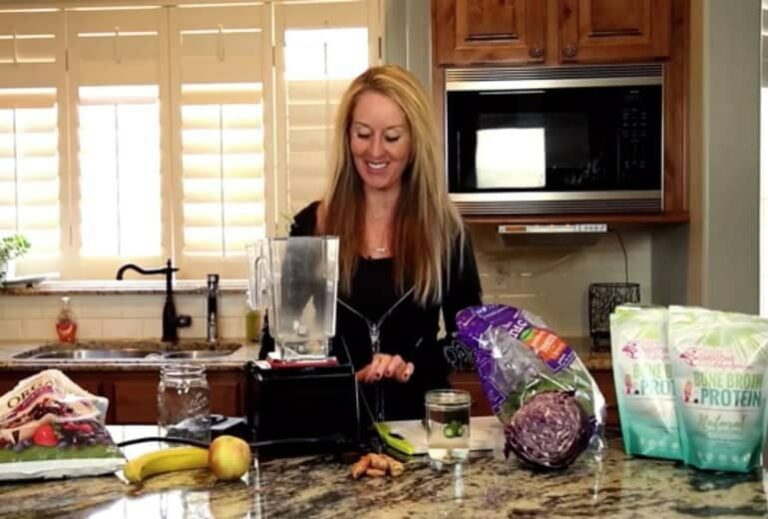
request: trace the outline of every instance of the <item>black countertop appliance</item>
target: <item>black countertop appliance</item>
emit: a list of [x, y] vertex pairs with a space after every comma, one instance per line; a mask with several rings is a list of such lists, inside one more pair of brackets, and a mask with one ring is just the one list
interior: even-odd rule
[[254, 439], [259, 445], [259, 455], [271, 457], [347, 451], [359, 448], [362, 436], [362, 431], [357, 384], [352, 366], [326, 360], [318, 362], [286, 362], [252, 361], [247, 365], [247, 420], [254, 433]]

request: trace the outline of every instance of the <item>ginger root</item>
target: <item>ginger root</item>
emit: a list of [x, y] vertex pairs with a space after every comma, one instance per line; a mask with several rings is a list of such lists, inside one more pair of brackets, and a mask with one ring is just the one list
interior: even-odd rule
[[376, 469], [382, 470], [386, 472], [389, 465], [387, 460], [384, 455], [374, 453], [370, 453], [369, 456], [371, 466]]
[[371, 477], [384, 477], [387, 473], [394, 477], [398, 477], [404, 472], [405, 468], [404, 464], [385, 454], [370, 453], [363, 456], [352, 466], [351, 475], [353, 479], [358, 479], [364, 475]]
[[404, 472], [405, 468], [404, 464], [395, 459], [390, 457], [386, 455], [383, 455], [387, 461], [388, 465], [389, 472], [392, 477], [398, 477]]
[[359, 479], [367, 471], [370, 466], [370, 455], [364, 455], [352, 466], [352, 470], [351, 474], [353, 479]]

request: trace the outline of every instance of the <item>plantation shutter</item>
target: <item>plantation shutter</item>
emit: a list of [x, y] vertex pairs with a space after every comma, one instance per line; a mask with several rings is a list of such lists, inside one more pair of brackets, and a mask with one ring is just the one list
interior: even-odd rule
[[79, 210], [75, 234], [81, 261], [105, 259], [105, 272], [113, 271], [115, 264], [127, 260], [158, 261], [168, 253], [169, 234], [163, 232], [163, 221], [170, 223], [170, 207], [163, 172], [169, 170], [161, 161], [163, 117], [161, 100], [167, 97], [167, 10], [160, 8], [118, 8], [109, 10], [80, 9], [68, 13], [70, 65], [70, 94], [77, 109], [72, 133], [77, 136], [70, 154], [77, 159], [78, 180], [75, 184]]
[[369, 29], [369, 1], [351, 1], [276, 5], [276, 25], [282, 60], [278, 69], [278, 105], [285, 117], [278, 116], [278, 127], [283, 138], [277, 140], [280, 172], [278, 178], [283, 181], [280, 197], [281, 214], [283, 223], [304, 206], [322, 195], [328, 179], [332, 152], [334, 121], [339, 101], [349, 82], [369, 66], [371, 51]]
[[24, 234], [32, 244], [31, 250], [17, 270], [21, 273], [37, 269], [51, 270], [57, 268], [61, 250], [59, 160], [59, 138], [58, 125], [64, 74], [63, 15], [57, 9], [39, 10], [0, 11], [0, 237], [18, 233]]
[[265, 78], [270, 77], [271, 59], [265, 63], [264, 54], [271, 49], [265, 29], [267, 14], [265, 6], [257, 4], [240, 4], [235, 6], [187, 6], [174, 9], [171, 19], [175, 38], [172, 53], [175, 66], [172, 84], [179, 106], [176, 116], [181, 132], [176, 143], [182, 200], [177, 220], [181, 222], [181, 256], [187, 271], [199, 271], [201, 276], [214, 267], [243, 277], [245, 244], [266, 235], [265, 191]]

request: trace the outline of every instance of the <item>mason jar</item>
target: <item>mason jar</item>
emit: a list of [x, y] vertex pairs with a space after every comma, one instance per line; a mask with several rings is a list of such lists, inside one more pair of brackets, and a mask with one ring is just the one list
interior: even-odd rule
[[427, 391], [425, 397], [427, 446], [430, 460], [449, 464], [466, 460], [470, 449], [470, 415], [471, 397], [467, 391], [451, 389], [439, 389]]
[[209, 388], [206, 377], [204, 365], [184, 363], [162, 365], [157, 397], [159, 436], [171, 436], [203, 441], [210, 441], [210, 407]]

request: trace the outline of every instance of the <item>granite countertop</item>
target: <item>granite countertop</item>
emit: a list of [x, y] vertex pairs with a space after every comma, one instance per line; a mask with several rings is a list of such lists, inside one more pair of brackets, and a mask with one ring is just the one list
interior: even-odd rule
[[[590, 464], [583, 457], [563, 472], [536, 473], [520, 467], [516, 461], [504, 460], [499, 452], [472, 453], [467, 464], [435, 469], [422, 456], [407, 462], [405, 474], [397, 478], [366, 478], [356, 481], [349, 479], [350, 463], [328, 456], [280, 459], [257, 462], [244, 480], [232, 483], [216, 482], [205, 469], [159, 475], [136, 487], [124, 483], [115, 475], [48, 482], [0, 484], [0, 509], [3, 517], [98, 517], [121, 518], [148, 517], [313, 517], [324, 518], [481, 517], [488, 519], [499, 517], [646, 517], [663, 518], [688, 517], [764, 517], [768, 513], [764, 485], [768, 478], [763, 472], [740, 474], [702, 472], [667, 461], [625, 458], [618, 437], [613, 437], [601, 464]], [[149, 434], [147, 427], [110, 427], [116, 440]], [[139, 444], [126, 449], [145, 449], [154, 444]]]
[[[154, 370], [167, 361], [148, 359], [92, 360], [52, 359], [33, 359], [15, 358], [18, 354], [41, 347], [50, 350], [62, 350], [84, 348], [107, 349], [125, 348], [152, 351], [163, 350], [168, 351], [192, 349], [238, 348], [232, 354], [220, 357], [207, 358], [193, 361], [205, 363], [207, 370], [222, 370], [243, 369], [248, 360], [258, 359], [260, 345], [243, 341], [227, 340], [211, 345], [203, 339], [181, 339], [178, 344], [163, 343], [158, 340], [142, 339], [105, 339], [80, 341], [75, 345], [63, 344], [47, 341], [26, 342], [16, 341], [0, 341], [0, 369], [9, 370], [29, 370], [42, 369], [47, 366], [70, 370], [86, 370], [131, 371]], [[612, 365], [610, 352], [590, 352], [589, 338], [569, 338], [567, 339], [589, 370], [610, 370]]]
[[47, 351], [63, 351], [75, 349], [135, 349], [147, 351], [148, 354], [155, 351], [206, 350], [224, 349], [233, 350], [231, 354], [218, 357], [208, 357], [194, 360], [184, 359], [174, 359], [178, 362], [204, 362], [207, 370], [224, 370], [243, 369], [248, 361], [258, 358], [260, 345], [226, 340], [211, 344], [202, 339], [181, 339], [177, 344], [165, 343], [158, 340], [140, 340], [103, 339], [78, 341], [75, 345], [44, 341], [24, 342], [18, 341], [0, 341], [0, 370], [12, 371], [17, 370], [26, 371], [50, 368], [65, 369], [69, 371], [78, 370], [96, 371], [100, 370], [111, 371], [136, 371], [157, 370], [160, 366], [170, 361], [162, 358], [134, 358], [97, 360], [81, 359], [75, 360], [63, 358], [59, 359], [51, 358], [41, 359], [19, 358], [15, 356], [31, 350], [43, 349]]

